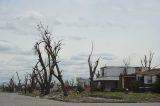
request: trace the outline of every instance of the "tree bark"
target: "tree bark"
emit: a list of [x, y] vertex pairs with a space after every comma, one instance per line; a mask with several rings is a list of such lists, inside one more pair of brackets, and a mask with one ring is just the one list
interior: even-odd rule
[[61, 77], [59, 80], [61, 84], [61, 86], [64, 96], [68, 96], [68, 94], [63, 80], [62, 79]]

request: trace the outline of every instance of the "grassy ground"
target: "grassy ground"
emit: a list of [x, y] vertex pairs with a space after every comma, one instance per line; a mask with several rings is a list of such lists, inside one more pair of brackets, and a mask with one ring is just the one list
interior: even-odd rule
[[130, 102], [148, 102], [146, 101], [151, 102], [157, 102], [155, 101], [160, 102], [160, 94], [156, 93], [131, 93], [131, 92], [127, 94], [123, 92], [95, 92], [89, 95], [91, 96], [98, 97], [107, 98], [111, 98], [115, 99], [113, 98], [117, 99], [115, 98], [119, 99], [123, 99], [126, 100]]
[[[71, 100], [79, 100], [83, 102], [88, 102], [86, 101], [93, 102], [113, 102], [111, 101], [116, 102], [134, 102], [132, 103], [139, 102], [160, 102], [160, 94], [156, 93], [134, 93], [130, 92], [127, 94], [124, 92], [92, 92], [94, 93], [87, 92], [83, 92], [79, 94], [75, 92], [69, 92], [69, 93], [68, 97], [64, 97], [64, 98], [61, 96], [63, 98], [62, 102], [64, 100], [70, 101]], [[55, 95], [54, 92], [53, 94]], [[89, 98], [92, 97], [94, 98]], [[104, 99], [99, 99], [102, 98]], [[57, 93], [56, 95], [58, 95]], [[107, 100], [104, 100], [105, 99]]]
[[[62, 92], [53, 92], [46, 96], [45, 97], [49, 99], [64, 101], [69, 102], [91, 102], [93, 103], [106, 102], [104, 103], [109, 102], [134, 102], [132, 103], [139, 102], [160, 102], [160, 92], [159, 94], [157, 93], [136, 93], [130, 92], [127, 94], [124, 92], [92, 92], [94, 93], [86, 92], [87, 91], [80, 93], [75, 92], [73, 91], [69, 91], [71, 92], [67, 92], [69, 93], [68, 97], [64, 97]], [[37, 96], [42, 97], [44, 97], [37, 91], [32, 92], [34, 93], [26, 93], [28, 94], [21, 93], [24, 95], [35, 97]]]

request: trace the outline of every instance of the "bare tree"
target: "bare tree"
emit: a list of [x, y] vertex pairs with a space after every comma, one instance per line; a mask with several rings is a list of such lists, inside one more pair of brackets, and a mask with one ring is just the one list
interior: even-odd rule
[[149, 57], [149, 70], [151, 70], [151, 66], [154, 54], [153, 52], [150, 52]]
[[151, 66], [154, 55], [154, 54], [155, 53], [150, 51], [148, 59], [146, 54], [145, 56], [144, 54], [144, 59], [141, 59], [141, 63], [142, 67], [148, 67], [149, 69], [150, 70], [151, 70]]
[[24, 87], [25, 95], [27, 93], [28, 85], [27, 87], [28, 81], [28, 75], [26, 73], [24, 81]]
[[98, 70], [96, 77], [99, 78], [100, 76], [100, 72]]
[[123, 74], [126, 75], [127, 74], [127, 70], [130, 64], [130, 58], [124, 58], [123, 61], [124, 66], [125, 66]]
[[31, 74], [29, 72], [28, 74], [28, 78], [29, 82], [28, 87], [29, 93], [32, 93], [33, 91], [36, 87], [37, 83], [36, 78], [36, 74], [34, 69]]
[[50, 85], [52, 78], [52, 73], [50, 71], [46, 71], [48, 70], [47, 67], [48, 66], [42, 57], [42, 56], [39, 45], [40, 45], [41, 41], [40, 43], [36, 43], [35, 48], [36, 51], [38, 55], [38, 59], [39, 57], [37, 64], [35, 66], [33, 71], [36, 71], [37, 72], [36, 79], [39, 84], [41, 88], [41, 93], [46, 95], [47, 94], [51, 93], [50, 92]]
[[130, 65], [130, 58], [124, 58], [123, 61], [124, 66], [127, 67]]
[[9, 92], [14, 92], [15, 85], [13, 76], [12, 78], [10, 78], [8, 86], [9, 90]]
[[147, 67], [148, 63], [148, 60], [146, 55], [144, 55], [144, 59], [141, 59], [141, 64], [143, 67]]
[[93, 66], [91, 58], [92, 57], [93, 47], [93, 41], [92, 43], [92, 47], [90, 55], [89, 53], [88, 62], [90, 75], [90, 92], [93, 92], [94, 90], [94, 86], [95, 88], [93, 79], [98, 65], [99, 61], [99, 59], [96, 60]]
[[5, 92], [5, 91], [10, 92], [14, 92], [15, 88], [16, 85], [14, 81], [14, 77], [12, 76], [9, 80], [9, 82], [3, 82], [2, 85], [2, 91]]
[[19, 91], [23, 90], [22, 89], [21, 80], [19, 76], [18, 72], [16, 72], [18, 80], [18, 86], [17, 84], [18, 90]]
[[[43, 87], [46, 91], [45, 94], [48, 94], [50, 91], [50, 86], [52, 78], [52, 75], [58, 79], [61, 84], [62, 89], [64, 94], [64, 96], [66, 96], [68, 95], [66, 90], [64, 82], [62, 76], [62, 70], [60, 70], [58, 63], [59, 63], [58, 59], [57, 61], [59, 52], [61, 49], [61, 45], [62, 45], [61, 41], [55, 42], [54, 40], [52, 43], [51, 34], [48, 30], [48, 26], [47, 28], [44, 28], [42, 24], [40, 24], [39, 23], [38, 28], [41, 34], [41, 41], [36, 43], [35, 46], [35, 51], [37, 55], [38, 53], [38, 62], [35, 68], [35, 69], [38, 74], [36, 74], [40, 77], [38, 78], [40, 79], [36, 78], [38, 82], [40, 85], [41, 86], [45, 86]], [[44, 46], [45, 52], [47, 55], [47, 62], [45, 62], [40, 49], [40, 45]], [[38, 63], [40, 67], [41, 65], [41, 70], [40, 68], [39, 70]], [[53, 42], [53, 46], [52, 44]]]
[[[32, 71], [35, 71], [35, 78], [41, 89], [41, 94], [42, 94], [46, 95], [50, 93], [50, 88], [51, 80], [49, 80], [53, 77], [49, 77], [52, 76], [50, 74], [52, 74], [47, 72], [49, 71], [42, 69], [44, 68], [39, 68], [38, 63], [40, 65], [38, 61], [37, 63], [33, 69], [35, 69]], [[49, 74], [50, 76], [47, 75]], [[45, 74], [46, 72], [46, 76]]]
[[70, 85], [73, 89], [74, 85], [74, 79], [71, 79]]

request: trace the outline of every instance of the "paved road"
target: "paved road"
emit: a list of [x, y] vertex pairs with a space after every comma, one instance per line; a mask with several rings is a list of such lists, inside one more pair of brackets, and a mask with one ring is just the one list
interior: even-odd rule
[[20, 95], [13, 93], [0, 93], [0, 106], [160, 106], [160, 103], [67, 103], [55, 101], [51, 100], [41, 99], [25, 96]]

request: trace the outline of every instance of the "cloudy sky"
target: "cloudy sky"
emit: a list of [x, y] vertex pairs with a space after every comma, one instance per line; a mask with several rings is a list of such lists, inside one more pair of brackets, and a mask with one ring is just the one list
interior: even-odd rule
[[80, 76], [84, 77], [88, 77], [87, 57], [90, 52], [91, 48], [91, 41], [95, 42], [94, 43], [94, 59], [100, 57], [100, 62], [99, 67], [106, 65], [112, 65], [117, 66], [123, 65], [122, 58], [130, 58], [132, 66], [140, 66], [140, 60], [144, 54], [148, 54], [150, 50], [156, 53], [155, 54], [153, 62], [153, 66], [160, 64], [160, 42], [159, 44], [160, 36], [160, 20], [160, 0], [0, 0], [0, 82], [4, 82], [13, 75], [15, 76], [15, 72], [18, 71], [23, 78], [23, 74], [27, 72], [31, 72], [33, 66], [37, 58], [33, 53], [33, 47], [36, 41], [39, 40], [39, 33], [36, 25], [41, 21], [45, 26], [49, 25], [49, 30], [52, 32], [53, 36], [56, 40], [63, 40], [62, 50], [60, 54], [61, 64], [61, 68], [64, 72], [65, 79], [69, 79], [74, 78]]

